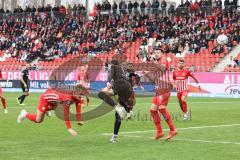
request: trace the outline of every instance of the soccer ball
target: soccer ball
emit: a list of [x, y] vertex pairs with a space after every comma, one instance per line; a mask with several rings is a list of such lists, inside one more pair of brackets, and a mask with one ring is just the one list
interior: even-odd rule
[[219, 45], [223, 45], [228, 43], [228, 37], [226, 35], [222, 34], [217, 37], [217, 42]]
[[169, 57], [167, 57], [167, 61], [170, 62], [171, 62], [171, 58]]

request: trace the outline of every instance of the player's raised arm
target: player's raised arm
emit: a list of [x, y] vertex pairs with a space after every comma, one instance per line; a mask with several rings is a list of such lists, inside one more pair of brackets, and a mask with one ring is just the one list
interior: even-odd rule
[[189, 75], [192, 79], [193, 77], [193, 79], [196, 83], [198, 86], [200, 92], [201, 90], [201, 86], [200, 86], [198, 81], [196, 77], [190, 72], [189, 71]]
[[170, 61], [172, 60], [167, 59], [167, 63], [162, 64], [159, 62], [161, 62], [160, 60], [163, 56], [163, 54], [161, 50], [158, 50], [157, 52], [156, 50], [152, 58], [151, 59], [152, 63], [153, 61], [155, 65], [155, 69], [162, 72], [166, 72], [168, 70], [169, 66], [168, 66]]
[[163, 72], [166, 72], [167, 71], [167, 67], [165, 65], [161, 64], [155, 64], [155, 68]]
[[155, 76], [153, 76], [153, 72], [148, 71], [147, 73], [147, 71], [143, 71], [143, 75], [144, 77], [145, 75], [146, 79], [147, 77], [150, 82], [155, 83]]

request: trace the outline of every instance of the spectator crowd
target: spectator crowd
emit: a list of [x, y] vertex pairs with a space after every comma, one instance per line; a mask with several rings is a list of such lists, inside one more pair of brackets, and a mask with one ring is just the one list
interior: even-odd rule
[[[141, 49], [138, 55], [140, 59], [148, 60], [152, 51], [158, 49], [163, 51], [163, 53], [168, 53], [181, 55], [198, 53], [209, 48], [209, 42], [213, 43], [218, 35], [223, 34], [227, 35], [229, 39], [229, 43], [225, 46], [215, 45], [211, 48], [210, 53], [215, 54], [221, 54], [227, 46], [228, 51], [233, 47], [233, 42], [240, 43], [240, 13], [235, 9], [227, 10], [219, 8], [211, 10], [211, 16], [203, 15], [199, 10], [193, 14], [189, 12], [185, 15], [166, 14], [166, 9], [167, 5], [164, 0], [160, 3], [157, 1], [145, 3], [143, 0], [139, 5], [137, 1], [128, 3], [128, 6], [123, 0], [118, 4], [110, 4], [107, 0], [102, 4], [96, 4], [97, 10], [107, 10], [111, 9], [114, 13], [104, 14], [97, 13], [90, 21], [83, 15], [78, 13], [78, 11], [84, 11], [85, 7], [81, 5], [55, 7], [48, 6], [39, 8], [27, 7], [24, 10], [20, 7], [15, 9], [13, 13], [32, 13], [17, 19], [14, 14], [9, 15], [8, 19], [0, 16], [0, 48], [2, 56], [11, 57], [16, 57], [23, 61], [31, 61], [38, 58], [42, 60], [51, 60], [58, 57], [63, 57], [68, 54], [89, 53], [98, 53], [107, 52], [120, 47], [123, 42], [133, 42], [137, 39], [142, 39], [142, 45], [147, 45], [149, 39], [154, 38], [153, 44], [151, 50]], [[161, 14], [155, 14], [158, 10], [156, 6], [161, 7]], [[191, 6], [192, 2], [188, 5], [188, 0], [184, 4], [187, 6]], [[114, 11], [120, 8], [120, 14]], [[8, 13], [8, 11], [1, 10], [2, 13]], [[127, 14], [132, 12], [135, 14]]]

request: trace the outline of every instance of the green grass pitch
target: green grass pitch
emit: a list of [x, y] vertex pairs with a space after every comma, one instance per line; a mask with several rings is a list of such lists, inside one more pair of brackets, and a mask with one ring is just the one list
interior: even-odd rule
[[[152, 122], [149, 118], [149, 109], [151, 98], [137, 98], [137, 103], [134, 109], [136, 117], [131, 121], [124, 121], [121, 128], [121, 132], [117, 143], [113, 144], [109, 143], [113, 127], [114, 115], [113, 111], [99, 118], [88, 121], [81, 127], [77, 126], [75, 122], [72, 122], [72, 126], [78, 133], [78, 137], [73, 137], [67, 132], [64, 122], [54, 116], [49, 118], [47, 116], [42, 124], [35, 124], [25, 119], [21, 124], [16, 124], [16, 119], [21, 109], [23, 108], [30, 112], [35, 112], [38, 101], [39, 94], [32, 94], [25, 100], [26, 106], [24, 107], [17, 106], [15, 99], [21, 93], [3, 93], [7, 100], [9, 114], [4, 114], [2, 110], [0, 113], [0, 160], [36, 160], [40, 159], [53, 160], [149, 160], [240, 160], [240, 99], [195, 98], [188, 98], [188, 105], [191, 110], [191, 120], [183, 122], [179, 116], [180, 112], [176, 97], [172, 97], [168, 107], [174, 119], [174, 123], [178, 130], [178, 134], [174, 139], [167, 142], [163, 140], [156, 141], [150, 138], [154, 135], [154, 127]], [[85, 111], [93, 108], [101, 102], [96, 99], [91, 99], [90, 107], [84, 107]], [[163, 128], [167, 128], [166, 124], [163, 120]], [[165, 136], [169, 132], [165, 129]]]

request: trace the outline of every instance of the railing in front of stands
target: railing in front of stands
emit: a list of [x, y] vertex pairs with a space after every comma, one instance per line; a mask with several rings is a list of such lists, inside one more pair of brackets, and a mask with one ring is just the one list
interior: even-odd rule
[[[221, 9], [225, 11], [229, 11], [240, 10], [240, 6], [235, 6], [231, 5], [229, 6], [225, 6], [224, 8], [220, 7], [207, 6], [203, 7], [199, 7], [198, 9], [194, 9], [190, 7], [182, 7], [172, 8], [168, 6], [166, 9], [158, 8], [147, 8], [141, 9], [143, 8], [134, 9], [130, 10], [126, 8], [127, 9], [114, 9], [106, 10], [108, 9], [102, 10], [98, 10], [95, 15], [101, 15], [118, 14], [122, 15], [129, 14], [133, 15], [140, 14], [144, 14], [169, 15], [175, 15], [179, 16], [184, 15], [191, 15], [200, 14], [206, 16], [206, 15], [210, 15], [215, 11]], [[0, 13], [0, 21], [4, 20], [11, 21], [15, 21], [18, 19], [38, 18], [42, 18], [42, 19], [46, 18], [51, 17], [51, 18], [58, 17], [77, 16], [86, 17], [88, 13], [84, 10], [79, 11], [69, 10], [64, 11], [66, 12], [59, 11], [33, 12], [28, 12], [14, 13], [10, 12], [6, 13]]]
[[146, 8], [130, 9], [130, 10], [126, 8], [127, 9], [116, 9], [106, 10], [108, 9], [101, 10], [97, 12], [98, 14], [107, 15], [111, 13], [114, 14], [149, 14], [168, 15], [178, 15], [176, 16], [185, 15], [193, 15], [198, 14], [207, 15], [211, 15], [214, 11], [219, 10], [229, 11], [240, 10], [240, 6], [233, 5], [229, 5], [224, 7], [219, 7], [207, 6], [195, 8], [187, 7], [176, 7], [178, 8], [168, 6], [168, 7], [164, 9], [160, 8]]
[[20, 19], [37, 18], [42, 18], [42, 19], [50, 17], [52, 18], [57, 17], [75, 16], [78, 16], [85, 17], [87, 12], [85, 11], [72, 11], [72, 10], [70, 11], [63, 12], [59, 11], [54, 11], [38, 12], [28, 12], [14, 13], [10, 12], [6, 13], [0, 13], [0, 20], [4, 20], [4, 19], [8, 21], [14, 20], [15, 22], [18, 18], [20, 21]]

